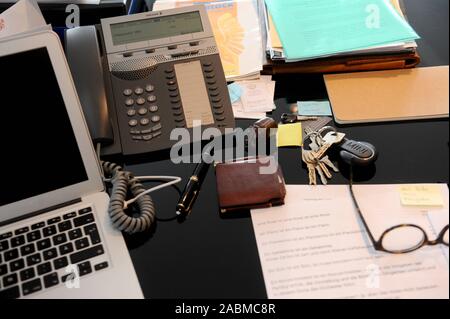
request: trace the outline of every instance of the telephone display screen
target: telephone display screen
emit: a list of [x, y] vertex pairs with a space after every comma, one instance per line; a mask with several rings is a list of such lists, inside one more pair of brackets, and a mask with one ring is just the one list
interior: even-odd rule
[[0, 160], [0, 166], [2, 170], [2, 176], [0, 180], [0, 206], [6, 205], [82, 182], [88, 179], [84, 164], [48, 52], [46, 48], [40, 48], [7, 56], [0, 56], [0, 68], [3, 79], [1, 86], [0, 144], [1, 153]]
[[130, 43], [159, 39], [204, 31], [201, 20], [201, 16], [199, 11], [185, 13], [139, 20], [127, 22], [117, 23], [111, 25], [111, 32], [113, 45], [122, 45]]

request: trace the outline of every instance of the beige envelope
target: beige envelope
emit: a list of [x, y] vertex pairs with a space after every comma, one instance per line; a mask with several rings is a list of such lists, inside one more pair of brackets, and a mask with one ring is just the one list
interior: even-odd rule
[[336, 122], [341, 124], [375, 122], [409, 120], [440, 118], [445, 118], [449, 116], [449, 67], [445, 66], [435, 67], [355, 73], [326, 75], [324, 77], [330, 101]]

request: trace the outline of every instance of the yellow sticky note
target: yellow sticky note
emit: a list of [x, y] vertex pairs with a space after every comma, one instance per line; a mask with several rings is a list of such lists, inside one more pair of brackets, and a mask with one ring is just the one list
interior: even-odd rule
[[278, 125], [277, 134], [277, 147], [296, 146], [302, 146], [303, 141], [302, 130], [302, 126], [300, 122], [299, 123]]
[[439, 185], [425, 184], [418, 184], [416, 185], [403, 185], [399, 187], [400, 196], [402, 205], [407, 206], [443, 206], [444, 202], [441, 190]]

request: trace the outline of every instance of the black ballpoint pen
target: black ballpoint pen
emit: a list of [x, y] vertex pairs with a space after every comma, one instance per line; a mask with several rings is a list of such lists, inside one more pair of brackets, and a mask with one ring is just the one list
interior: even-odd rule
[[177, 205], [177, 215], [185, 216], [189, 215], [197, 198], [200, 191], [201, 186], [207, 174], [210, 164], [206, 163], [202, 161], [196, 167], [193, 173], [185, 187], [179, 201]]

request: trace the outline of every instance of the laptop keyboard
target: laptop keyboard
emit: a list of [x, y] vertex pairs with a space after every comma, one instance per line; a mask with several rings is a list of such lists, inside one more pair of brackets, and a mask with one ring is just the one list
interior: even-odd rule
[[40, 222], [5, 233], [0, 233], [0, 299], [7, 298], [17, 298], [35, 293], [61, 285], [74, 278], [74, 274], [66, 271], [66, 267], [70, 265], [77, 265], [79, 277], [104, 269], [109, 266], [94, 215], [92, 207], [86, 207], [75, 211], [70, 211]]

